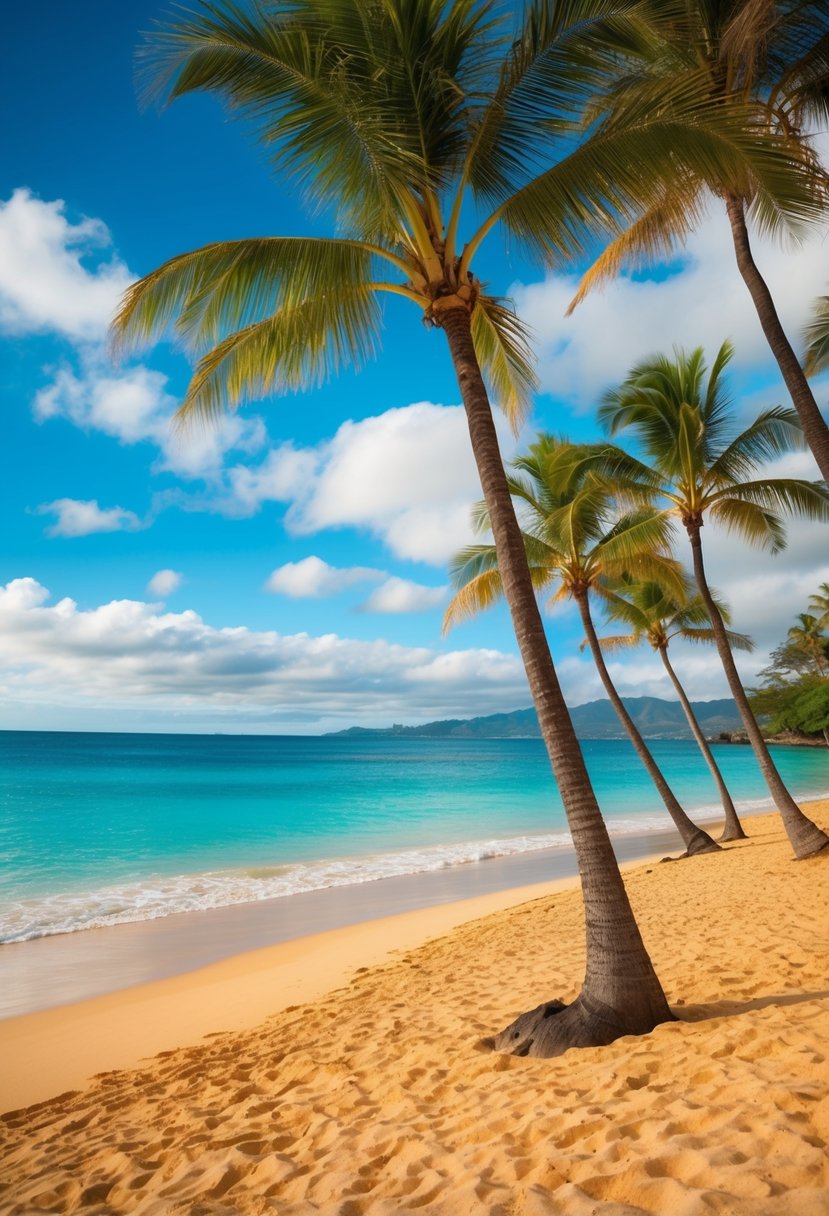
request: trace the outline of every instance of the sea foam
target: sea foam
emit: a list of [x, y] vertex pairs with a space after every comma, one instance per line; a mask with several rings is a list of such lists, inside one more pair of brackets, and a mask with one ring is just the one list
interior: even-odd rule
[[[253, 865], [242, 868], [167, 876], [154, 876], [91, 890], [63, 892], [17, 900], [0, 910], [0, 943], [21, 942], [41, 937], [259, 901], [416, 874], [547, 849], [571, 848], [570, 832], [561, 832], [446, 844], [358, 857], [338, 858], [286, 865]], [[627, 835], [665, 829], [665, 816], [645, 816], [614, 819], [610, 825], [611, 835]]]

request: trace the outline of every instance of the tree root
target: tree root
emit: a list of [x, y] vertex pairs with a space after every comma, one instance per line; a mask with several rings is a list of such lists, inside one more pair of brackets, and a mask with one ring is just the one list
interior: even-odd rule
[[490, 1038], [482, 1040], [480, 1046], [493, 1051], [522, 1057], [553, 1058], [572, 1048], [606, 1046], [624, 1035], [640, 1035], [648, 1033], [660, 1022], [677, 1020], [667, 1007], [658, 1017], [649, 1009], [628, 1011], [623, 1015], [599, 1001], [589, 998], [584, 992], [568, 1006], [559, 1000], [548, 1001], [521, 1015], [501, 1032]]

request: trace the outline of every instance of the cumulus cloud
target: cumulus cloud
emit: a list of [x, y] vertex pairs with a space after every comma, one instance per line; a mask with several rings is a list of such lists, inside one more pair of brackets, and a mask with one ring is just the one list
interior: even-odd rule
[[[314, 447], [298, 448], [290, 443], [272, 451], [258, 468], [235, 467], [228, 472], [233, 498], [251, 511], [267, 500], [289, 502], [285, 525], [294, 535], [310, 535], [329, 528], [356, 527], [382, 539], [396, 557], [439, 565], [471, 539], [470, 508], [481, 492], [462, 408], [420, 402], [362, 420], [343, 422], [332, 439]], [[504, 422], [498, 422], [504, 459], [510, 459], [516, 446]]]
[[331, 596], [355, 584], [385, 578], [385, 572], [367, 567], [338, 568], [330, 565], [314, 554], [297, 562], [289, 562], [273, 571], [265, 585], [267, 590], [293, 598], [319, 598]]
[[330, 634], [319, 636], [212, 627], [193, 611], [170, 613], [141, 601], [114, 601], [83, 611], [68, 597], [51, 606], [49, 592], [33, 578], [21, 578], [0, 589], [0, 676], [6, 705], [65, 705], [150, 710], [156, 707], [232, 723], [236, 713], [275, 713], [292, 722], [411, 721], [501, 710], [525, 705], [529, 696], [519, 659], [495, 650], [475, 649], [443, 652], [428, 648], [394, 645], [382, 640], [359, 641]]
[[96, 500], [77, 500], [69, 498], [61, 498], [37, 507], [38, 514], [55, 514], [56, 522], [46, 528], [46, 534], [53, 537], [80, 537], [96, 533], [137, 530], [143, 526], [139, 517], [133, 512], [118, 506], [110, 508], [101, 508]]
[[252, 453], [262, 448], [267, 438], [261, 418], [226, 414], [209, 425], [192, 424], [184, 431], [176, 428], [171, 417], [180, 402], [167, 391], [168, 378], [160, 372], [138, 365], [116, 371], [106, 364], [102, 354], [84, 354], [80, 372], [64, 366], [56, 372], [51, 383], [37, 393], [33, 407], [35, 419], [42, 422], [58, 417], [67, 419], [82, 429], [102, 432], [127, 445], [147, 440], [159, 448], [160, 454], [154, 470], [172, 472], [183, 478], [201, 478], [213, 481], [220, 477], [227, 452], [234, 450]]
[[400, 614], [427, 611], [439, 605], [446, 597], [448, 588], [444, 586], [438, 587], [426, 586], [404, 578], [391, 576], [373, 591], [362, 606], [364, 611], [388, 614]]
[[180, 588], [183, 582], [183, 575], [171, 569], [162, 569], [152, 576], [147, 585], [147, 589], [150, 594], [163, 599], [172, 594]]
[[[749, 294], [737, 270], [728, 222], [721, 208], [712, 204], [710, 216], [680, 252], [668, 276], [633, 278], [625, 275], [590, 295], [568, 319], [564, 314], [579, 282], [574, 275], [551, 275], [543, 283], [513, 286], [512, 293], [519, 313], [535, 332], [542, 388], [586, 410], [593, 408], [605, 387], [620, 381], [636, 361], [655, 352], [669, 352], [676, 343], [689, 349], [701, 345], [712, 355], [726, 337], [735, 342], [736, 367], [763, 368], [777, 383], [777, 374]], [[752, 237], [756, 260], [770, 285], [786, 331], [796, 346], [813, 298], [827, 290], [825, 234], [818, 231], [798, 247], [784, 247], [758, 236]]]
[[63, 200], [45, 202], [36, 198], [26, 189], [17, 189], [8, 201], [0, 201], [0, 328], [14, 334], [52, 331], [76, 342], [102, 341], [119, 299], [133, 278], [118, 257], [99, 260], [111, 247], [110, 233], [99, 219], [84, 218], [73, 224], [67, 217]]

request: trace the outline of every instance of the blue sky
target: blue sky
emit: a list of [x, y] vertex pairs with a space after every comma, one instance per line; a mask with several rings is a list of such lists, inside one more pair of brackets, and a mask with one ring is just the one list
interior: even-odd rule
[[[443, 335], [423, 329], [416, 308], [394, 298], [387, 306], [379, 361], [306, 395], [263, 402], [182, 443], [168, 422], [188, 380], [186, 360], [163, 346], [116, 367], [106, 347], [107, 322], [125, 286], [172, 255], [216, 239], [328, 230], [326, 217], [306, 215], [287, 181], [274, 177], [248, 131], [207, 98], [188, 98], [163, 111], [138, 107], [133, 69], [135, 47], [167, 6], [147, 0], [117, 6], [108, 0], [50, 1], [8, 13], [0, 97], [5, 128], [0, 187], [0, 380], [5, 401], [4, 542], [0, 551], [0, 728], [306, 731], [492, 712], [525, 706], [528, 696], [505, 613], [498, 609], [441, 638], [447, 556], [469, 538], [468, 510], [478, 493]], [[671, 267], [616, 283], [564, 320], [575, 272], [546, 276], [492, 239], [482, 271], [495, 291], [509, 293], [534, 331], [542, 385], [533, 417], [517, 440], [501, 428], [507, 456], [542, 427], [580, 438], [594, 436], [593, 403], [639, 356], [680, 343], [713, 351], [726, 336], [738, 347], [731, 382], [743, 414], [785, 399], [732, 259], [725, 217], [712, 214]], [[818, 582], [829, 579], [822, 531], [795, 523], [788, 552], [772, 560], [712, 531], [706, 536], [713, 579], [733, 604], [735, 625], [755, 635], [759, 654], [742, 662], [747, 675], [756, 671]], [[815, 233], [804, 246], [786, 251], [759, 242], [757, 251], [791, 333], [799, 331], [812, 296], [827, 290], [825, 233]], [[579, 649], [576, 615], [564, 608], [549, 619], [549, 637], [572, 703], [600, 696], [597, 679]], [[651, 654], [640, 652], [613, 661], [624, 693], [671, 695]], [[677, 665], [697, 698], [726, 695], [714, 654], [677, 651]], [[796, 456], [786, 467], [816, 477], [808, 457]]]

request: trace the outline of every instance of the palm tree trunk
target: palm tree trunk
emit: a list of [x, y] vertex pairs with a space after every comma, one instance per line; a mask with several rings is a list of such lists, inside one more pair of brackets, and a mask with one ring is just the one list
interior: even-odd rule
[[778, 365], [785, 384], [802, 423], [804, 435], [814, 455], [824, 479], [829, 483], [829, 428], [821, 413], [798, 359], [781, 325], [772, 296], [753, 258], [745, 217], [743, 200], [733, 195], [726, 195], [726, 207], [730, 223], [738, 268], [751, 295], [765, 336]]
[[679, 803], [623, 703], [609, 674], [591, 616], [587, 588], [573, 592], [578, 607], [586, 637], [602, 683], [615, 711], [627, 733], [633, 746], [657, 789], [664, 804], [685, 845], [687, 857], [720, 850], [710, 835], [693, 823]]
[[706, 739], [700, 727], [684, 689], [668, 658], [666, 647], [657, 647], [664, 666], [676, 692], [695, 740], [707, 764], [718, 789], [725, 817], [724, 829], [720, 837], [721, 843], [746, 838], [746, 834], [737, 814], [733, 801]]
[[783, 821], [784, 826], [796, 857], [800, 859], [810, 857], [829, 846], [829, 838], [797, 806], [779, 775], [750, 707], [733, 658], [722, 618], [708, 586], [704, 566], [700, 531], [702, 524], [699, 520], [684, 521], [692, 549], [694, 571], [698, 587], [708, 611], [715, 640], [731, 692], [738, 709], [765, 781]]
[[531, 581], [523, 543], [505, 475], [488, 397], [473, 345], [469, 309], [460, 299], [455, 305], [445, 300], [436, 320], [446, 334], [465, 409], [473, 451], [489, 512], [503, 587], [542, 732], [568, 820], [581, 879], [586, 921], [586, 973], [580, 994], [569, 1007], [552, 1000], [523, 1015], [489, 1042], [495, 1049], [523, 1055], [555, 1056], [573, 1046], [606, 1044], [625, 1034], [642, 1034], [673, 1018], [636, 923], [554, 668]]

